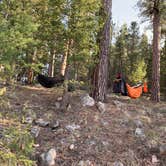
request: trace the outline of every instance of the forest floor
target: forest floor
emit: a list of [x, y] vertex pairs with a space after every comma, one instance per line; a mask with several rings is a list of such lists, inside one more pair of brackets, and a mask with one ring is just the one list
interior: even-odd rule
[[[26, 119], [26, 116], [31, 116], [35, 119], [42, 119], [51, 123], [60, 123], [53, 131], [49, 125], [44, 127], [39, 127], [40, 129], [39, 135], [35, 139], [35, 156], [38, 156], [52, 148], [56, 148], [57, 156], [55, 161], [57, 166], [122, 166], [122, 164], [125, 166], [166, 166], [166, 156], [165, 151], [166, 141], [166, 102], [162, 102], [158, 104], [153, 103], [145, 96], [134, 100], [127, 97], [116, 95], [109, 95], [105, 105], [107, 110], [103, 111], [99, 111], [96, 106], [88, 107], [83, 107], [81, 103], [80, 96], [86, 92], [80, 91], [70, 92], [70, 96], [68, 109], [64, 111], [59, 110], [58, 105], [60, 98], [62, 95], [62, 89], [46, 89], [39, 86], [29, 87], [31, 86], [17, 86], [14, 88], [8, 88], [3, 100], [7, 101], [10, 111], [7, 111], [7, 109], [1, 108], [1, 113], [3, 113], [3, 117], [1, 117], [0, 125], [3, 126], [4, 120], [11, 120], [19, 122], [24, 125], [30, 125], [23, 123], [23, 119]], [[31, 129], [35, 124], [34, 122], [30, 126]], [[9, 123], [8, 126], [13, 125]]]

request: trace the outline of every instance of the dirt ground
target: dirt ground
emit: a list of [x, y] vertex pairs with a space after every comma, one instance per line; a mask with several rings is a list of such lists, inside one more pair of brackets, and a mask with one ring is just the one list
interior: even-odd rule
[[[55, 148], [57, 152], [56, 165], [59, 166], [78, 166], [82, 164], [89, 166], [111, 166], [115, 165], [115, 162], [120, 161], [125, 166], [166, 166], [166, 156], [159, 151], [159, 147], [166, 145], [166, 102], [162, 102], [158, 104], [150, 102], [146, 96], [142, 96], [141, 98], [134, 100], [127, 97], [109, 94], [105, 105], [107, 110], [103, 111], [99, 111], [96, 106], [90, 107], [82, 107], [80, 97], [84, 92], [78, 91], [70, 92], [69, 105], [68, 109], [64, 111], [59, 110], [56, 105], [59, 99], [62, 95], [62, 89], [46, 89], [39, 86], [34, 87], [24, 86], [26, 87], [17, 86], [14, 88], [8, 88], [6, 96], [9, 102], [12, 112], [8, 112], [6, 116], [10, 118], [10, 114], [15, 114], [17, 120], [21, 122], [23, 112], [25, 116], [25, 110], [29, 110], [35, 114], [35, 118], [37, 119], [41, 118], [45, 120], [53, 123], [58, 121], [60, 125], [53, 131], [48, 127], [40, 127], [40, 131], [39, 135], [35, 140], [35, 144], [38, 145], [35, 150], [36, 157], [42, 153], [47, 151], [51, 148]], [[66, 127], [69, 125], [77, 125], [77, 129], [70, 130]], [[136, 129], [141, 129], [142, 135], [136, 134]], [[158, 161], [153, 160], [154, 156]]]

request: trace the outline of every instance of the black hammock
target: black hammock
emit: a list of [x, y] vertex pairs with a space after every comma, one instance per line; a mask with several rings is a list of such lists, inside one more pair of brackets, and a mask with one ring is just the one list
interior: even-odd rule
[[48, 88], [52, 88], [52, 87], [61, 85], [64, 81], [64, 76], [54, 77], [48, 77], [41, 74], [38, 74], [37, 79], [38, 81], [43, 87]]

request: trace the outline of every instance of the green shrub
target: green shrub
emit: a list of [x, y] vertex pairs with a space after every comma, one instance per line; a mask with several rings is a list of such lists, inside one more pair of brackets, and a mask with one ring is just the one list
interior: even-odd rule
[[19, 127], [13, 127], [6, 129], [7, 130], [3, 133], [3, 137], [2, 142], [3, 146], [2, 150], [0, 147], [0, 165], [7, 166], [35, 166], [35, 162], [30, 159], [30, 155], [33, 151], [34, 138], [33, 140], [33, 138], [28, 131], [28, 129], [23, 129]]

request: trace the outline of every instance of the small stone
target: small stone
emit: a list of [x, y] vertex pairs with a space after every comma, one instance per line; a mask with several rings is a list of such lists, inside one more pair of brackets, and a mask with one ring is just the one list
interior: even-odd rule
[[98, 107], [99, 111], [103, 112], [102, 113], [106, 111], [105, 104], [99, 101], [97, 104], [97, 109]]
[[36, 138], [38, 137], [40, 130], [41, 129], [37, 126], [35, 126], [30, 130], [32, 131], [30, 131], [32, 135]]
[[40, 162], [42, 166], [54, 166], [55, 165], [55, 161], [57, 154], [56, 155], [56, 150], [53, 148], [51, 149], [47, 152], [46, 153], [42, 153], [40, 156], [40, 160], [41, 158]]
[[35, 123], [41, 127], [45, 127], [49, 125], [49, 122], [47, 121], [42, 120], [44, 119], [39, 119], [35, 120]]
[[69, 147], [70, 150], [73, 150], [74, 148], [74, 144], [71, 144]]
[[141, 137], [145, 137], [145, 135], [142, 129], [140, 128], [136, 128], [135, 133], [136, 136]]
[[109, 122], [102, 120], [101, 121], [102, 125], [105, 126], [109, 126]]
[[118, 161], [117, 161], [113, 163], [113, 166], [124, 166], [122, 162]]
[[26, 117], [23, 122], [23, 123], [28, 124], [32, 124], [33, 120], [33, 118], [31, 117]]
[[52, 123], [51, 122], [50, 126], [52, 130], [53, 131], [57, 130], [57, 129], [60, 125], [59, 121], [57, 121]]
[[71, 124], [72, 125], [67, 125], [66, 128], [68, 131], [72, 132], [78, 129], [80, 129], [80, 126], [79, 125]]
[[62, 101], [63, 98], [62, 97], [58, 97], [57, 100], [58, 101]]
[[160, 161], [158, 160], [156, 155], [152, 155], [152, 163], [156, 163]]
[[93, 166], [92, 162], [88, 160], [84, 161], [82, 159], [78, 164], [78, 166]]
[[160, 154], [163, 155], [165, 155], [166, 157], [166, 145], [162, 145], [161, 147], [160, 145], [159, 151], [160, 149]]
[[143, 127], [143, 123], [139, 120], [137, 119], [135, 120], [134, 121], [134, 122], [136, 126], [136, 127], [141, 128]]
[[60, 109], [60, 103], [59, 102], [55, 102], [55, 105], [56, 109]]
[[67, 111], [71, 110], [71, 108], [72, 108], [70, 104], [68, 104], [67, 109]]

